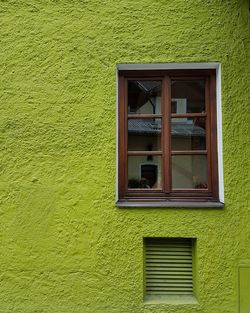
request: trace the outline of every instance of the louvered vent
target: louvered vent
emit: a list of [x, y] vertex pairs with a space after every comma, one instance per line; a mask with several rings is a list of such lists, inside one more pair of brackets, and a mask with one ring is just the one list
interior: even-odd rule
[[192, 239], [174, 239], [152, 238], [147, 238], [145, 241], [145, 290], [146, 296], [152, 296], [157, 295], [161, 296], [168, 295], [193, 295], [193, 285], [192, 262]]

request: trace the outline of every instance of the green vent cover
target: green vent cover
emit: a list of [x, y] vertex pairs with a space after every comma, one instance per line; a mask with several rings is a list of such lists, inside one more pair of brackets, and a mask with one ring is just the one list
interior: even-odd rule
[[241, 265], [239, 269], [239, 307], [240, 305], [239, 312], [242, 313], [249, 313], [250, 311], [250, 299], [249, 295], [250, 289], [250, 266], [248, 265], [245, 266]]
[[145, 292], [147, 296], [160, 295], [193, 295], [193, 282], [192, 259], [192, 239], [174, 239], [152, 238], [145, 238]]

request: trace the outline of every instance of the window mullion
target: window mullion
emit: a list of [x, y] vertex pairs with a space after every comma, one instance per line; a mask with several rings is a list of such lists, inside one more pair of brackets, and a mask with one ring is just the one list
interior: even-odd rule
[[209, 166], [208, 170], [210, 174], [210, 185], [211, 191], [213, 194], [214, 198], [218, 198], [218, 170], [217, 166], [218, 162], [217, 155], [217, 128], [216, 119], [217, 121], [216, 112], [216, 94], [215, 85], [216, 85], [215, 81], [215, 77], [214, 75], [210, 75], [210, 79], [207, 79], [207, 86], [206, 90], [208, 95], [207, 100], [207, 105], [209, 105], [210, 106], [209, 115], [207, 119], [207, 123], [209, 123], [209, 142], [208, 144]]
[[207, 162], [208, 182], [208, 190], [211, 191], [212, 187], [212, 181], [211, 172], [212, 174], [211, 167], [211, 125], [210, 121], [211, 113], [211, 106], [209, 106], [210, 100], [210, 85], [209, 78], [206, 78], [205, 93], [205, 106], [207, 115], [206, 122], [206, 138], [207, 158]]
[[164, 192], [166, 193], [170, 193], [171, 174], [170, 163], [170, 137], [171, 133], [170, 133], [171, 103], [171, 91], [170, 78], [166, 75], [163, 80], [162, 97], [162, 124], [163, 132], [162, 130], [163, 163], [163, 180]]
[[124, 164], [125, 162], [124, 171], [124, 179], [125, 183], [124, 190], [128, 191], [127, 190], [128, 186], [128, 122], [127, 124], [128, 118], [128, 80], [126, 79], [124, 79], [124, 91], [125, 89], [124, 98], [124, 120], [123, 118], [124, 124], [123, 128], [124, 130], [124, 145], [125, 157]]

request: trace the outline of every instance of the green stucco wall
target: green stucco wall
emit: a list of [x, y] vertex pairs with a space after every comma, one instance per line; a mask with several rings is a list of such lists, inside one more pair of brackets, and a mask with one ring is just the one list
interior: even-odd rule
[[[1, 183], [0, 230], [0, 313], [7, 313], [164, 313], [236, 313], [238, 306], [238, 263], [250, 260], [250, 236], [248, 179], [249, 171], [249, 94], [250, 46], [248, 1], [194, 0], [120, 0], [56, 0], [52, 1], [30, 0], [0, 0], [0, 15]], [[205, 62], [220, 61], [222, 65], [223, 152], [224, 156], [225, 209], [119, 209], [115, 207], [116, 141], [116, 63]], [[152, 305], [143, 303], [143, 238], [152, 236], [167, 237], [197, 237], [197, 287], [199, 304], [193, 305], [158, 304]]]

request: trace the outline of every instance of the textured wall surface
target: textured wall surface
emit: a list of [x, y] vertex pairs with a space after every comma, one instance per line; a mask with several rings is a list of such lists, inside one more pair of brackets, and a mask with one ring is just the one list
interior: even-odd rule
[[[235, 313], [237, 309], [238, 262], [250, 260], [250, 236], [248, 179], [249, 171], [249, 96], [250, 46], [248, 1], [234, 0], [138, 0], [53, 0], [0, 0], [0, 85], [1, 113], [0, 117], [1, 137], [0, 278], [0, 313], [164, 313]], [[225, 191], [225, 209], [119, 209], [115, 207], [116, 137], [116, 63], [205, 62], [216, 61], [222, 63], [223, 139]], [[178, 237], [197, 237], [197, 284], [199, 305], [158, 304], [152, 305], [143, 303], [143, 236]]]

